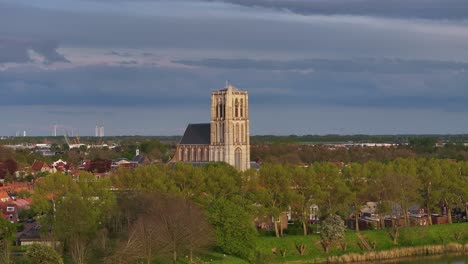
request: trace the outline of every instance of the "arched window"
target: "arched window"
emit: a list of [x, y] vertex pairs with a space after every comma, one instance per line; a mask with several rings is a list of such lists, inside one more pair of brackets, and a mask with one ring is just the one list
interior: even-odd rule
[[235, 168], [239, 170], [241, 169], [242, 163], [242, 152], [241, 148], [237, 148], [235, 151]]
[[225, 106], [224, 102], [222, 102], [221, 107], [221, 118], [224, 118], [225, 116]]
[[239, 102], [237, 98], [235, 101], [235, 117], [238, 118], [239, 116]]
[[244, 128], [244, 124], [241, 124], [241, 142], [244, 143], [245, 143], [245, 137]]
[[240, 102], [240, 117], [244, 117], [244, 108], [243, 99], [241, 99]]
[[239, 130], [239, 124], [236, 124], [236, 128], [235, 132], [236, 134], [235, 139], [236, 137], [236, 143], [239, 143], [239, 133], [240, 135]]
[[215, 124], [214, 127], [215, 132], [214, 139], [213, 138], [214, 143], [218, 143], [218, 135], [219, 131], [218, 128], [218, 124]]
[[225, 119], [226, 115], [226, 104], [224, 101], [223, 106], [223, 116]]
[[223, 143], [224, 143], [224, 123], [221, 123], [220, 136], [220, 142]]

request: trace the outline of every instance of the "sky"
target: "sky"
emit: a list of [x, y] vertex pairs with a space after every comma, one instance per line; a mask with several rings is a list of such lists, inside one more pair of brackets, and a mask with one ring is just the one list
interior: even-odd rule
[[13, 136], [19, 131], [27, 131], [27, 135], [51, 135], [53, 124], [60, 124], [60, 130], [93, 136], [96, 123], [104, 123], [106, 135], [182, 135], [188, 123], [202, 123], [210, 121], [210, 92], [224, 87], [227, 79], [238, 88], [249, 92], [251, 135], [360, 134], [468, 134], [468, 0], [147, 0], [0, 0], [0, 135]]

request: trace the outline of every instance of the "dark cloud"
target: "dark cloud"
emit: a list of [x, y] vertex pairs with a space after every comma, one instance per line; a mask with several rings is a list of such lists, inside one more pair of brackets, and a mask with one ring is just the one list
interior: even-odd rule
[[[252, 103], [260, 105], [313, 104], [358, 107], [406, 108], [429, 109], [443, 109], [449, 111], [468, 110], [466, 87], [468, 80], [468, 72], [448, 70], [439, 66], [427, 66], [427, 70], [410, 69], [408, 65], [402, 67], [407, 70], [389, 70], [385, 67], [380, 71], [376, 69], [364, 71], [364, 67], [359, 71], [341, 70], [349, 66], [339, 66], [335, 66], [312, 72], [278, 70], [286, 67], [228, 68], [221, 67], [189, 69], [137, 66], [93, 66], [51, 71], [23, 71], [19, 72], [9, 71], [0, 74], [0, 105], [65, 105], [88, 106], [147, 106], [162, 105], [175, 107], [185, 105], [199, 106], [208, 103], [210, 91], [221, 88], [226, 80], [230, 80], [240, 88], [250, 90]], [[421, 61], [414, 66], [424, 68]], [[446, 62], [450, 67], [455, 68], [451, 63]]]
[[22, 63], [34, 61], [30, 52], [34, 52], [43, 57], [46, 64], [56, 62], [68, 62], [68, 60], [61, 54], [57, 52], [58, 44], [56, 41], [40, 40], [23, 39], [0, 37], [0, 63]]
[[[102, 65], [56, 70], [8, 70], [0, 73], [0, 104], [3, 108], [16, 109], [12, 118], [2, 117], [0, 121], [6, 124], [18, 122], [34, 124], [43, 122], [50, 123], [62, 120], [82, 126], [89, 126], [89, 132], [97, 120], [102, 120], [113, 134], [125, 133], [172, 134], [182, 133], [187, 122], [209, 122], [210, 91], [221, 89], [228, 78], [237, 87], [249, 91], [253, 133], [279, 134], [284, 133], [373, 133], [459, 132], [467, 126], [459, 118], [468, 112], [466, 85], [468, 81], [468, 72], [453, 73], [446, 71], [411, 73], [394, 72], [390, 73], [329, 71], [306, 73], [286, 70], [246, 68], [202, 68], [182, 69], [178, 68], [123, 66], [106, 66]], [[95, 111], [97, 115], [89, 114], [73, 115], [68, 112], [79, 112], [88, 110]], [[274, 127], [279, 123], [284, 124], [283, 128]], [[271, 116], [275, 116], [275, 122], [271, 122]], [[134, 130], [144, 128], [144, 132]], [[157, 130], [164, 128], [168, 131]]]
[[211, 1], [226, 2], [244, 6], [273, 8], [281, 10], [288, 10], [300, 14], [337, 15], [335, 14], [348, 15], [353, 15], [393, 17], [415, 18], [436, 19], [464, 19], [468, 18], [468, 1], [464, 0], [395, 0], [387, 1], [365, 0], [206, 0]]
[[[405, 20], [351, 17], [304, 17], [295, 15], [278, 16], [273, 12], [235, 12], [228, 7], [222, 8], [218, 16], [202, 16], [198, 13], [191, 14], [187, 5], [186, 16], [177, 17], [152, 15], [127, 16], [110, 12], [78, 12], [18, 6], [5, 6], [0, 3], [0, 25], [12, 24], [16, 27], [0, 27], [0, 35], [20, 36], [26, 38], [37, 36], [43, 39], [58, 39], [63, 46], [101, 48], [116, 51], [120, 48], [161, 50], [168, 49], [176, 50], [168, 53], [163, 56], [182, 58], [176, 49], [186, 51], [196, 57], [207, 57], [216, 52], [232, 55], [236, 57], [263, 58], [271, 58], [286, 57], [301, 58], [319, 55], [326, 58], [379, 57], [390, 57], [436, 59], [453, 59], [468, 60], [466, 49], [468, 42], [466, 24], [461, 21], [444, 22], [410, 21]], [[53, 31], [49, 25], [54, 25]]]
[[462, 62], [435, 61], [427, 60], [382, 59], [362, 59], [342, 60], [320, 59], [288, 60], [290, 61], [266, 60], [238, 59], [223, 59], [209, 58], [200, 60], [178, 60], [174, 62], [192, 66], [196, 66], [214, 68], [237, 69], [277, 70], [286, 71], [290, 71], [331, 72], [347, 72], [400, 73], [424, 73], [442, 71], [468, 71], [468, 63]]
[[[204, 89], [200, 85], [200, 73], [184, 70], [179, 70], [144, 67], [135, 67], [132, 62], [128, 62], [132, 66], [105, 66], [101, 65], [95, 66], [78, 67], [58, 70], [32, 70], [10, 71], [0, 72], [0, 104], [12, 106], [45, 105], [107, 106], [168, 105], [175, 101], [179, 104], [185, 104], [189, 102], [195, 104], [204, 98], [199, 95], [199, 91]], [[209, 91], [208, 86], [204, 90]], [[173, 93], [175, 89], [179, 93]]]

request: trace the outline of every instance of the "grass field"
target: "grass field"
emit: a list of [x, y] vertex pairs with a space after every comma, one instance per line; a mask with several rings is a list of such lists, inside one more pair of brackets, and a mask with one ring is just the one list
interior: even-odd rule
[[[320, 242], [320, 238], [318, 234], [312, 234], [307, 236], [297, 235], [287, 235], [281, 238], [263, 235], [257, 238], [257, 250], [262, 256], [263, 263], [312, 263], [320, 262], [331, 256], [341, 256], [347, 254], [369, 252], [361, 248], [359, 240], [355, 232], [351, 230], [346, 230], [346, 250], [339, 245], [334, 246], [331, 250], [329, 254], [325, 254]], [[390, 235], [387, 230], [373, 230], [361, 231], [361, 233], [370, 245], [375, 245], [376, 251], [390, 250], [398, 248], [413, 247], [431, 245], [446, 245], [452, 243], [457, 243], [464, 244], [468, 243], [468, 223], [460, 223], [449, 225], [439, 225], [420, 227], [401, 228], [399, 241], [398, 245], [394, 245]], [[247, 264], [248, 262], [239, 258], [212, 251], [204, 253], [200, 263], [227, 264]], [[304, 244], [306, 247], [305, 255], [301, 256], [294, 246], [297, 244]], [[181, 258], [179, 263], [188, 263], [187, 259]], [[280, 251], [285, 251], [285, 257], [281, 256]], [[276, 247], [277, 255], [271, 252]], [[66, 259], [65, 263], [71, 263], [70, 259]], [[163, 263], [155, 261], [154, 263]]]
[[[329, 254], [325, 254], [319, 242], [320, 238], [318, 234], [314, 234], [307, 236], [286, 236], [282, 238], [268, 237], [259, 237], [258, 242], [258, 249], [271, 258], [270, 262], [296, 262], [300, 263], [315, 260], [322, 260], [330, 256], [338, 256], [351, 253], [365, 253], [366, 251], [361, 248], [359, 240], [353, 230], [346, 231], [346, 250], [339, 245], [332, 248]], [[373, 230], [361, 231], [361, 233], [370, 245], [375, 245], [376, 251], [388, 250], [396, 248], [429, 245], [442, 245], [452, 243], [468, 243], [468, 223], [462, 223], [460, 224], [426, 226], [405, 228], [401, 228], [398, 245], [393, 244], [391, 237], [387, 230]], [[307, 247], [304, 256], [300, 256], [294, 245], [302, 243]], [[285, 250], [286, 253], [284, 257], [279, 254], [279, 250]], [[275, 248], [278, 252], [277, 256], [271, 252]]]

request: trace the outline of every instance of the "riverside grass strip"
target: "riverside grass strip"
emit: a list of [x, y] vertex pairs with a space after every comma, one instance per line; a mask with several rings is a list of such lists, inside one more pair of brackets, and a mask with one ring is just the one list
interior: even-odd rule
[[468, 244], [451, 243], [446, 245], [433, 245], [412, 247], [398, 248], [390, 250], [380, 251], [373, 251], [361, 254], [357, 253], [348, 254], [340, 256], [332, 256], [327, 258], [326, 261], [328, 263], [346, 263], [359, 262], [374, 261], [394, 259], [409, 257], [438, 255], [455, 253], [466, 254], [468, 253]]

